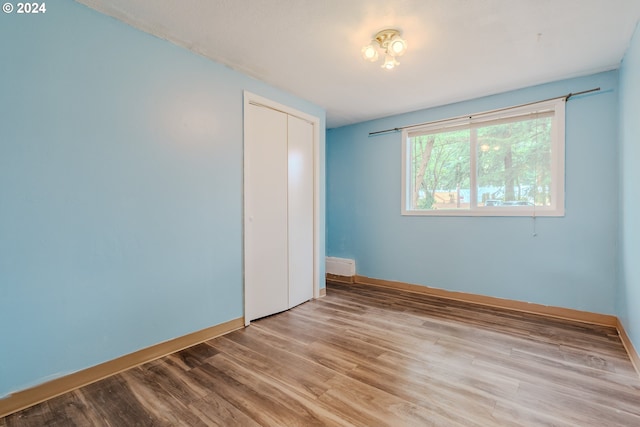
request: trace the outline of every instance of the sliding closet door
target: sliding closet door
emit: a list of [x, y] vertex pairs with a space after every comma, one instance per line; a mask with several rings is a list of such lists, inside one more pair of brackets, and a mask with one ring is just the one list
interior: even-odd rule
[[313, 280], [314, 242], [313, 238], [314, 222], [314, 188], [313, 133], [313, 124], [293, 116], [288, 116], [288, 198], [289, 274], [289, 308], [313, 298]]
[[245, 233], [245, 291], [246, 321], [256, 319], [288, 309], [288, 236], [287, 181], [288, 172], [287, 127], [288, 115], [271, 109], [249, 104], [245, 113], [245, 119], [251, 124], [245, 127], [244, 167]]

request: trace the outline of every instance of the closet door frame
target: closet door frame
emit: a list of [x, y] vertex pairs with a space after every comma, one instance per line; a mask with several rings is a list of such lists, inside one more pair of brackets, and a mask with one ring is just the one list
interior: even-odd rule
[[[319, 222], [320, 214], [319, 209], [320, 205], [320, 179], [319, 175], [320, 167], [319, 145], [320, 137], [320, 121], [318, 117], [306, 113], [255, 94], [248, 91], [244, 91], [243, 117], [244, 129], [244, 135], [248, 135], [248, 130], [251, 125], [247, 119], [248, 106], [251, 104], [272, 109], [304, 120], [312, 124], [313, 128], [313, 232], [313, 299], [319, 298], [320, 270], [320, 264], [322, 256], [319, 246], [320, 242], [320, 231]], [[246, 265], [245, 260], [245, 232], [246, 210], [245, 187], [244, 177], [247, 166], [247, 159], [244, 155], [244, 144], [243, 147], [243, 258], [243, 262], [242, 266], [243, 274], [244, 302], [244, 322], [246, 327], [250, 322], [247, 317], [247, 288], [245, 280]], [[246, 140], [242, 143], [247, 144]]]

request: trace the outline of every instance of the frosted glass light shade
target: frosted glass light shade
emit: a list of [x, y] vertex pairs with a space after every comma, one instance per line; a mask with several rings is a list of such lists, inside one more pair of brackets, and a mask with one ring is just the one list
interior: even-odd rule
[[364, 59], [373, 62], [377, 60], [379, 55], [377, 49], [371, 44], [368, 45], [363, 47], [362, 50], [362, 55]]
[[398, 36], [394, 36], [389, 43], [388, 48], [388, 53], [395, 57], [402, 56], [406, 52], [407, 48], [406, 41]]
[[384, 65], [383, 63], [382, 68], [389, 70], [390, 70], [396, 67], [395, 66], [399, 65], [399, 62], [392, 56], [388, 54], [385, 57]]

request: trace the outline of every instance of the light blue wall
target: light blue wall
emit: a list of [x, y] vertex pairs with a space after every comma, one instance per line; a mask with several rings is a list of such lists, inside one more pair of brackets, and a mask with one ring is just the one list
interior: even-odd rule
[[637, 164], [640, 157], [640, 26], [638, 26], [621, 66], [620, 73], [620, 175], [621, 188], [620, 233], [620, 276], [618, 294], [618, 314], [637, 351], [640, 351], [640, 169]]
[[[324, 130], [324, 110], [157, 38], [151, 36], [69, 0], [47, 1], [47, 13], [36, 16], [0, 14], [0, 281], [0, 396], [243, 315], [242, 260], [242, 113], [244, 89], [320, 117]], [[324, 131], [321, 131], [321, 162], [324, 167]]]
[[[412, 283], [451, 290], [604, 313], [614, 314], [617, 265], [618, 187], [618, 114], [617, 71], [547, 84], [465, 102], [329, 130], [327, 134], [327, 255], [356, 259], [357, 274], [375, 278]], [[421, 217], [401, 216], [401, 136], [399, 132], [368, 138], [369, 132], [477, 112], [550, 98], [601, 86], [601, 92], [575, 97], [568, 101], [566, 111], [566, 216], [559, 218], [537, 218], [536, 224], [537, 237], [533, 237], [533, 219], [518, 217]]]

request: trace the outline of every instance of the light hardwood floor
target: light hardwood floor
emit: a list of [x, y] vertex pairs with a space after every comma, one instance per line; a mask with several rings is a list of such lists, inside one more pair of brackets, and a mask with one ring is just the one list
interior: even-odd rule
[[206, 426], [494, 426], [640, 426], [640, 382], [614, 329], [551, 319], [378, 287], [329, 283], [326, 298], [306, 303], [289, 311], [253, 322], [249, 327], [130, 370], [1, 419], [0, 426], [163, 426], [167, 425]]

